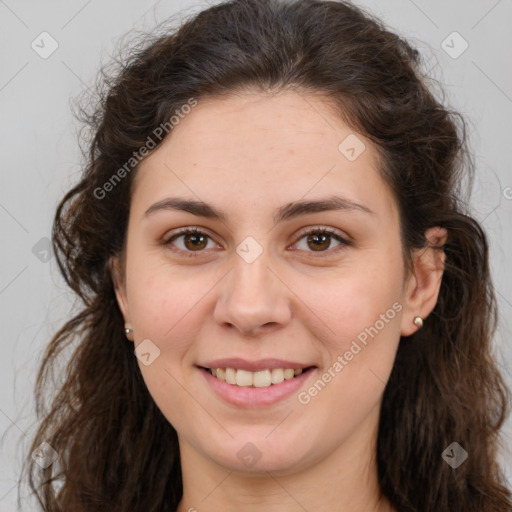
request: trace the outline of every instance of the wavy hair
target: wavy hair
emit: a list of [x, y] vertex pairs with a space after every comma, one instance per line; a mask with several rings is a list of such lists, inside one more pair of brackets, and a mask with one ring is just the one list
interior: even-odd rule
[[[109, 71], [102, 67], [92, 107], [82, 109], [82, 120], [91, 133], [79, 182], [63, 196], [54, 218], [52, 241], [60, 272], [79, 300], [80, 310], [57, 331], [46, 349], [35, 386], [38, 427], [31, 450], [46, 441], [61, 457], [42, 471], [29, 456], [25, 468], [30, 487], [45, 512], [167, 512], [176, 510], [183, 494], [177, 432], [156, 406], [143, 381], [131, 344], [124, 336], [124, 322], [115, 297], [109, 258], [123, 253], [133, 179], [137, 171], [136, 164], [114, 183], [111, 178], [144, 146], [155, 131], [192, 98], [218, 97], [249, 89], [269, 93], [290, 89], [305, 94], [321, 94], [345, 123], [377, 145], [381, 173], [396, 199], [400, 214], [400, 229], [405, 265], [410, 268], [412, 250], [426, 246], [425, 230], [437, 225], [447, 229], [445, 269], [437, 303], [424, 328], [400, 341], [397, 356], [383, 396], [376, 454], [381, 491], [397, 510], [407, 512], [508, 512], [512, 509], [511, 494], [498, 463], [499, 431], [508, 414], [509, 391], [494, 359], [492, 343], [497, 321], [497, 303], [488, 265], [488, 241], [482, 227], [472, 218], [463, 195], [463, 183], [472, 183], [475, 166], [467, 144], [467, 121], [436, 97], [431, 80], [421, 70], [422, 58], [418, 51], [369, 13], [346, 1], [229, 0], [198, 12], [173, 29], [156, 30], [131, 46]], [[470, 455], [455, 471], [440, 457], [444, 449], [456, 440]], [[68, 361], [54, 394], [49, 393], [52, 376], [59, 361]]]

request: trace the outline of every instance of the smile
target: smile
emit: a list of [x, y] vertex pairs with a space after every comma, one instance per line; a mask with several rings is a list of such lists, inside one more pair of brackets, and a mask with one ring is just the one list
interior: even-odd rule
[[[229, 360], [225, 360], [220, 364], [213, 364], [212, 368], [205, 366], [196, 366], [207, 385], [214, 394], [225, 402], [240, 408], [251, 408], [267, 407], [293, 396], [314, 377], [318, 370], [317, 366], [309, 366], [297, 364], [298, 368], [282, 367], [277, 367], [278, 362], [274, 361], [269, 364], [251, 363]], [[252, 370], [237, 367], [243, 365], [247, 367], [252, 366]]]
[[286, 380], [290, 380], [297, 376], [301, 375], [303, 371], [307, 371], [311, 368], [299, 368], [295, 369], [291, 368], [280, 368], [266, 369], [254, 372], [242, 369], [237, 369], [229, 368], [205, 368], [211, 375], [219, 380], [235, 386], [263, 388], [282, 383]]

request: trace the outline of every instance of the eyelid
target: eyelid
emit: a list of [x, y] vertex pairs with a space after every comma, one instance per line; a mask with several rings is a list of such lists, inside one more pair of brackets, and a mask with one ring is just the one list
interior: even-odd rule
[[[298, 233], [294, 235], [294, 241], [292, 245], [296, 244], [305, 236], [311, 233], [327, 234], [336, 239], [341, 244], [333, 248], [323, 251], [302, 251], [316, 256], [307, 256], [310, 257], [324, 257], [331, 256], [346, 248], [346, 246], [352, 246], [352, 239], [347, 235], [343, 234], [334, 228], [327, 227], [320, 225], [313, 225], [302, 228]], [[216, 243], [214, 237], [210, 235], [208, 229], [198, 226], [191, 226], [180, 228], [176, 230], [169, 235], [164, 237], [161, 244], [165, 246], [169, 245], [174, 240], [184, 235], [191, 234], [195, 234], [204, 235]], [[176, 248], [170, 250], [189, 256], [201, 257], [207, 250], [191, 251], [186, 251]]]

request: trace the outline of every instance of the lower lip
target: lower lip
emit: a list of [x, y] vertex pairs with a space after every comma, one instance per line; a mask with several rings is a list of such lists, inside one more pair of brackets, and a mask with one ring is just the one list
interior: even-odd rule
[[207, 371], [201, 368], [198, 368], [210, 386], [222, 399], [235, 406], [248, 408], [271, 405], [280, 401], [288, 397], [298, 390], [311, 375], [315, 372], [316, 368], [313, 368], [289, 380], [286, 380], [281, 383], [262, 388], [254, 387], [245, 387], [229, 384], [216, 378]]

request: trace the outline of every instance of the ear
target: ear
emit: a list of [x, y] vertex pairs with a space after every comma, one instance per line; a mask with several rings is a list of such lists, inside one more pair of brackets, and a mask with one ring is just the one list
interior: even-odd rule
[[401, 335], [405, 337], [417, 332], [418, 328], [414, 323], [414, 318], [419, 315], [424, 321], [436, 305], [444, 269], [446, 255], [442, 247], [448, 238], [446, 229], [439, 227], [434, 227], [427, 230], [425, 234], [428, 241], [427, 247], [415, 250], [413, 257], [414, 268], [405, 285], [405, 295], [403, 300], [404, 310], [402, 317]]
[[109, 266], [114, 286], [116, 296], [118, 304], [124, 318], [126, 326], [130, 325], [131, 320], [129, 310], [127, 298], [125, 279], [123, 274], [121, 262], [118, 256], [111, 256], [109, 260]]

